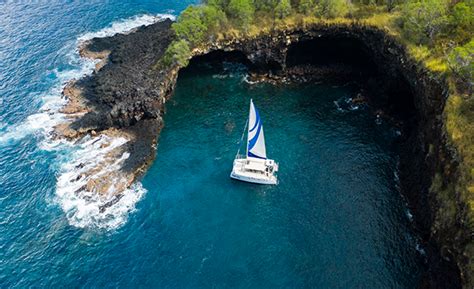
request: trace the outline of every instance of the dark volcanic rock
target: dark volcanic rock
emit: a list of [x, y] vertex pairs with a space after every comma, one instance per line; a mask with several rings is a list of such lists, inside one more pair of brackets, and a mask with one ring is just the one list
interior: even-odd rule
[[174, 36], [170, 28], [172, 21], [168, 19], [153, 25], [140, 27], [135, 32], [128, 34], [120, 34], [110, 37], [92, 39], [85, 49], [96, 52], [107, 50], [111, 51], [108, 62], [102, 69], [83, 79], [77, 84], [83, 89], [88, 105], [94, 107], [94, 111], [88, 114], [73, 125], [73, 128], [104, 129], [111, 126], [126, 127], [133, 125], [144, 119], [156, 119], [160, 117], [163, 100], [163, 93], [159, 90], [160, 84], [167, 75], [163, 72], [151, 68], [161, 57]]
[[[439, 210], [446, 204], [439, 204], [438, 191], [430, 189], [436, 174], [441, 174], [446, 183], [454, 183], [456, 176], [456, 158], [449, 146], [444, 131], [443, 112], [448, 94], [446, 80], [441, 76], [432, 74], [408, 57], [405, 47], [381, 30], [361, 25], [318, 25], [308, 29], [278, 32], [274, 35], [222, 45], [214, 45], [211, 49], [241, 51], [251, 63], [252, 70], [269, 71], [269, 75], [281, 75], [287, 78], [294, 76], [295, 69], [305, 77], [305, 69], [300, 67], [311, 65], [313, 69], [306, 69], [313, 80], [325, 80], [336, 71], [327, 68], [343, 65], [351, 67], [350, 79], [360, 79], [367, 89], [372, 103], [403, 123], [403, 137], [400, 156], [400, 177], [402, 192], [415, 216], [415, 226], [427, 251], [427, 268], [421, 288], [461, 288], [461, 276], [468, 277], [460, 273], [460, 267], [464, 270], [467, 262], [463, 250], [470, 240], [469, 231], [464, 222], [462, 205], [459, 201], [460, 197], [453, 192], [453, 202], [458, 208], [455, 218], [440, 215]], [[348, 79], [343, 75], [339, 74], [340, 80]]]
[[[251, 39], [232, 40], [213, 43], [204, 49], [195, 51], [193, 61], [220, 61], [227, 59], [241, 62], [247, 65], [255, 79], [298, 81], [332, 80], [336, 81], [357, 80], [365, 86], [372, 104], [403, 124], [403, 137], [400, 158], [400, 179], [403, 193], [415, 215], [415, 226], [427, 251], [426, 275], [419, 288], [461, 288], [460, 270], [466, 263], [463, 249], [469, 240], [468, 230], [464, 227], [462, 215], [457, 215], [455, 219], [444, 220], [441, 225], [436, 225], [437, 212], [440, 206], [436, 191], [430, 190], [435, 174], [441, 172], [448, 183], [456, 177], [456, 163], [454, 154], [447, 144], [442, 115], [447, 95], [447, 86], [443, 78], [430, 73], [408, 57], [404, 47], [381, 30], [361, 25], [318, 25], [302, 30], [283, 31]], [[141, 170], [153, 159], [155, 139], [162, 125], [161, 117], [165, 100], [172, 92], [177, 76], [177, 68], [157, 72], [153, 67], [174, 37], [170, 29], [171, 21], [167, 20], [145, 27], [141, 27], [134, 33], [93, 40], [84, 48], [92, 52], [111, 51], [108, 62], [101, 70], [78, 82], [92, 111], [72, 125], [77, 129], [98, 131], [115, 126], [135, 135], [135, 141], [128, 143], [128, 150], [131, 155], [123, 169], [133, 171]]]

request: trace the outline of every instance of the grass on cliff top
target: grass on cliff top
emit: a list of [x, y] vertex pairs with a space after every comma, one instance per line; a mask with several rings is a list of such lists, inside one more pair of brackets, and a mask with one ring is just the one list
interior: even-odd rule
[[460, 95], [453, 91], [449, 97], [445, 108], [446, 128], [451, 141], [456, 147], [460, 161], [460, 174], [457, 183], [456, 189], [461, 193], [462, 201], [464, 201], [467, 207], [468, 222], [471, 227], [474, 227], [474, 100], [472, 96], [464, 95]]
[[232, 26], [227, 30], [216, 33], [216, 39], [220, 40], [224, 39], [245, 38], [253, 38], [270, 33], [273, 31], [285, 31], [310, 27], [313, 25], [327, 24], [328, 25], [350, 25], [354, 24], [372, 26], [383, 30], [388, 34], [396, 38], [406, 46], [411, 56], [416, 60], [423, 63], [425, 67], [431, 71], [444, 73], [448, 71], [448, 66], [445, 55], [446, 51], [441, 47], [437, 47], [431, 48], [426, 45], [418, 45], [411, 42], [404, 38], [398, 23], [400, 16], [400, 11], [387, 12], [385, 7], [376, 7], [371, 9], [371, 13], [367, 13], [365, 6], [357, 6], [350, 17], [323, 18], [312, 15], [304, 15], [297, 13], [293, 13], [282, 19], [276, 19], [264, 13], [259, 13], [257, 17], [259, 23], [253, 23], [245, 30], [239, 27]]
[[[432, 47], [416, 44], [404, 38], [398, 22], [400, 18], [400, 11], [387, 12], [384, 8], [378, 8], [364, 16], [365, 7], [358, 7], [351, 18], [341, 17], [330, 19], [303, 15], [294, 13], [280, 20], [262, 14], [258, 16], [258, 24], [251, 24], [246, 31], [234, 27], [218, 34], [216, 39], [253, 38], [270, 33], [274, 31], [281, 31], [308, 28], [314, 25], [326, 24], [331, 25], [350, 25], [354, 24], [372, 26], [383, 30], [388, 34], [394, 37], [404, 44], [410, 56], [432, 72], [444, 74], [449, 77], [448, 63], [446, 57], [446, 51], [443, 45], [444, 40], [442, 39]], [[468, 218], [470, 225], [474, 226], [474, 107], [474, 101], [470, 95], [461, 96], [452, 85], [445, 110], [446, 128], [451, 141], [457, 149], [461, 161], [460, 168], [461, 175], [456, 186], [468, 208]]]
[[[452, 184], [454, 190], [459, 193], [461, 199], [460, 201], [465, 204], [466, 208], [465, 212], [466, 216], [465, 221], [470, 234], [472, 235], [474, 231], [474, 135], [474, 99], [468, 95], [460, 95], [453, 91], [448, 98], [444, 112], [446, 121], [446, 130], [451, 141], [454, 145], [460, 159], [459, 166], [459, 175], [455, 184]], [[467, 259], [467, 270], [472, 277], [474, 270], [474, 241], [465, 245], [464, 255]], [[447, 199], [447, 204], [455, 204], [456, 200], [456, 196], [439, 187], [436, 191], [442, 198]], [[460, 213], [454, 210], [448, 218], [454, 218]], [[474, 284], [474, 280], [470, 279], [467, 287]], [[450, 210], [444, 210], [445, 213]]]
[[[268, 35], [275, 31], [282, 31], [308, 28], [314, 25], [326, 24], [331, 25], [350, 25], [354, 24], [371, 26], [383, 30], [405, 45], [410, 56], [425, 67], [430, 72], [447, 76], [450, 87], [450, 93], [444, 113], [446, 121], [446, 129], [451, 142], [456, 149], [460, 160], [460, 175], [449, 196], [452, 202], [454, 193], [459, 192], [463, 201], [467, 207], [468, 222], [470, 227], [474, 229], [474, 101], [472, 96], [458, 92], [454, 83], [454, 77], [448, 68], [447, 55], [449, 51], [450, 35], [440, 35], [434, 43], [422, 45], [416, 44], [405, 37], [400, 27], [400, 21], [402, 13], [399, 7], [389, 13], [385, 6], [361, 5], [355, 5], [347, 17], [324, 18], [313, 15], [305, 15], [293, 12], [282, 19], [276, 19], [271, 15], [260, 11], [255, 14], [254, 19], [248, 26], [244, 28], [229, 21], [224, 29], [220, 28], [213, 31], [207, 39], [220, 40], [227, 40], [247, 38], [254, 38], [261, 35]], [[190, 57], [191, 51], [183, 57], [183, 63], [187, 63], [186, 59]], [[446, 213], [457, 215], [456, 210], [447, 209]], [[196, 46], [206, 47], [207, 43], [202, 43]], [[443, 192], [439, 192], [440, 198], [444, 198]]]

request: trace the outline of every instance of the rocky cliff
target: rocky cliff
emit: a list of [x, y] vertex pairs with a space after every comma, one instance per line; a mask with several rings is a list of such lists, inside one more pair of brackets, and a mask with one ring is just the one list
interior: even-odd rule
[[[455, 190], [449, 189], [457, 173], [456, 154], [448, 146], [444, 128], [443, 110], [448, 95], [447, 86], [442, 76], [433, 75], [409, 58], [403, 46], [382, 31], [375, 28], [358, 25], [318, 25], [302, 30], [280, 31], [254, 38], [230, 39], [216, 42], [193, 51], [194, 57], [192, 61], [221, 61], [226, 58], [247, 64], [253, 78], [274, 81], [309, 81], [321, 79], [335, 81], [351, 79], [362, 83], [372, 104], [403, 125], [403, 137], [400, 156], [400, 177], [402, 192], [415, 216], [415, 224], [427, 253], [426, 273], [419, 288], [460, 288], [462, 283], [469, 287], [471, 278], [467, 269], [469, 256], [464, 253], [465, 246], [471, 241], [468, 228], [464, 224], [463, 206]], [[62, 134], [73, 138], [83, 134], [100, 133], [112, 129], [132, 135], [126, 149], [131, 154], [122, 170], [135, 177], [154, 157], [154, 143], [161, 127], [165, 101], [172, 93], [178, 75], [179, 67], [173, 67], [163, 71], [157, 70], [155, 65], [174, 36], [170, 29], [171, 21], [167, 20], [147, 27], [142, 27], [133, 33], [100, 39], [95, 39], [84, 45], [82, 52], [84, 56], [108, 57], [93, 75], [75, 83], [70, 89], [77, 92], [68, 94], [73, 101], [78, 98], [87, 112], [72, 121]]]
[[[297, 72], [305, 79], [324, 80], [356, 79], [366, 86], [371, 103], [392, 117], [403, 123], [404, 139], [401, 145], [400, 164], [400, 177], [402, 192], [415, 216], [415, 226], [419, 233], [427, 252], [427, 273], [420, 287], [425, 288], [460, 288], [462, 283], [468, 289], [472, 284], [472, 274], [469, 270], [470, 255], [466, 252], [466, 246], [472, 242], [472, 230], [467, 226], [465, 208], [458, 191], [453, 188], [458, 174], [456, 153], [449, 145], [445, 130], [443, 111], [449, 93], [447, 83], [443, 76], [431, 73], [410, 58], [404, 46], [379, 29], [360, 25], [319, 25], [302, 30], [282, 31], [253, 39], [237, 40], [214, 44], [198, 53], [202, 55], [214, 51], [240, 51], [246, 56], [245, 60], [253, 71], [274, 79], [279, 77], [290, 78]], [[339, 73], [341, 65], [346, 75]], [[314, 69], [305, 69], [310, 64]]]

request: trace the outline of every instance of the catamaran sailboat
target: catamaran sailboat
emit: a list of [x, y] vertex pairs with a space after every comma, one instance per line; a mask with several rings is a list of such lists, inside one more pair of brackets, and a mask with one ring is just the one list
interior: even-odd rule
[[275, 174], [278, 170], [278, 164], [273, 160], [267, 158], [262, 122], [257, 109], [255, 107], [251, 99], [249, 117], [246, 126], [246, 128], [248, 123], [247, 142], [247, 151], [246, 155], [239, 155], [240, 148], [234, 160], [233, 167], [230, 177], [242, 181], [261, 184], [277, 184], [278, 180]]

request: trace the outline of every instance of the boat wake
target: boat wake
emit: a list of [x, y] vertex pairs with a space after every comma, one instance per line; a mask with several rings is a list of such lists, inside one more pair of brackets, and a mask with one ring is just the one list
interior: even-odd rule
[[56, 126], [72, 120], [60, 110], [69, 102], [61, 95], [65, 87], [72, 80], [81, 78], [92, 73], [99, 60], [84, 59], [79, 56], [79, 45], [96, 37], [106, 37], [121, 33], [126, 33], [144, 25], [149, 25], [167, 18], [174, 19], [174, 15], [164, 14], [156, 15], [141, 15], [116, 22], [101, 30], [80, 35], [76, 40], [65, 47], [63, 56], [67, 59], [68, 66], [73, 68], [62, 71], [54, 71], [57, 80], [55, 85], [46, 94], [41, 97], [42, 104], [38, 112], [28, 117], [21, 123], [10, 127], [4, 126], [0, 127], [0, 147], [10, 145], [14, 142], [34, 134], [40, 137], [38, 147], [43, 150], [50, 151], [58, 155], [61, 160], [57, 177], [56, 195], [53, 199], [64, 211], [69, 223], [74, 226], [82, 228], [116, 229], [126, 222], [128, 214], [134, 210], [135, 205], [142, 197], [146, 191], [139, 182], [131, 184], [133, 178], [119, 174], [118, 172], [129, 155], [124, 146], [129, 140], [125, 137], [104, 133], [93, 137], [86, 136], [76, 141], [70, 141], [56, 137], [54, 131]]

